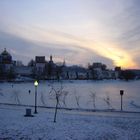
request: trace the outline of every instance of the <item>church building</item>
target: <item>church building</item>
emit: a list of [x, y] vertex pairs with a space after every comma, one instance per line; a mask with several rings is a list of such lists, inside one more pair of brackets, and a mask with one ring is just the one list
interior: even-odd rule
[[0, 65], [4, 72], [6, 72], [10, 71], [10, 70], [13, 66], [12, 56], [11, 55], [6, 49], [5, 47], [4, 51], [0, 54]]

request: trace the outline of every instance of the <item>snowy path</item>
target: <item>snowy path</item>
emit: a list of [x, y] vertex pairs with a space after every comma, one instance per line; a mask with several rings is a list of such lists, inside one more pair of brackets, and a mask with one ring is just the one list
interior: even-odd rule
[[130, 139], [135, 140], [139, 140], [140, 138], [140, 114], [138, 113], [118, 113], [98, 112], [90, 112], [86, 114], [85, 112], [70, 111], [66, 111], [60, 110], [62, 111], [58, 110], [57, 123], [53, 123], [53, 120], [54, 110], [50, 109], [46, 109], [38, 108], [38, 114], [34, 117], [28, 118], [30, 117], [24, 117], [25, 111], [25, 107], [20, 107], [8, 106], [0, 105], [0, 140], [4, 139], [4, 138], [8, 140], [20, 140], [18, 139], [28, 140], [32, 139], [33, 140], [39, 140], [37, 139], [44, 140], [94, 140], [92, 139], [99, 140], [126, 140]]

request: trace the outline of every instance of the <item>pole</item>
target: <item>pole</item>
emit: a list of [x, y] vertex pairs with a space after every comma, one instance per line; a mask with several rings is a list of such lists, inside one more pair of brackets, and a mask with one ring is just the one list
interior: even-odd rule
[[121, 112], [123, 110], [122, 107], [122, 94], [121, 97]]
[[124, 90], [120, 90], [121, 100], [121, 112], [123, 109], [123, 104], [122, 106], [123, 102], [123, 98]]
[[37, 86], [35, 86], [35, 109], [34, 114], [37, 114]]

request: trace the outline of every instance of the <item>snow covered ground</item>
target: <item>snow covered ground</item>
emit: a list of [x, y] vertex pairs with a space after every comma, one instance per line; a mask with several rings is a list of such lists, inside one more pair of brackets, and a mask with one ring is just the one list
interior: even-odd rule
[[[59, 105], [62, 107], [73, 108], [77, 108], [92, 109], [96, 108], [97, 109], [110, 109], [112, 108], [116, 110], [120, 110], [120, 90], [124, 90], [123, 101], [123, 109], [127, 111], [136, 111], [140, 112], [140, 81], [130, 81], [128, 82], [116, 80], [91, 81], [84, 80], [79, 81], [78, 80], [74, 81], [63, 81], [63, 90], [67, 92], [68, 93], [65, 97], [65, 105], [63, 101], [64, 98], [62, 98]], [[21, 104], [30, 105], [34, 105], [35, 88], [34, 87], [33, 83], [18, 83], [20, 84], [12, 83], [0, 83], [0, 102], [3, 103]], [[38, 105], [42, 106], [53, 107], [55, 106], [56, 102], [53, 98], [49, 93], [51, 89], [49, 85], [50, 83], [46, 81], [40, 81], [38, 87], [38, 93], [37, 91], [38, 96], [37, 99]], [[60, 83], [56, 82], [54, 84], [55, 88], [56, 88], [60, 87]], [[95, 97], [95, 106], [94, 106], [93, 99], [91, 95], [92, 92]], [[76, 101], [76, 100], [78, 100], [78, 105]], [[31, 91], [29, 94], [29, 90]], [[109, 99], [108, 101], [107, 103], [107, 99]]]
[[34, 115], [34, 117], [24, 117], [25, 111], [25, 107], [16, 106], [0, 105], [0, 140], [140, 140], [140, 113], [130, 113], [96, 112], [86, 112], [70, 111], [58, 110], [57, 121], [56, 123], [53, 122], [54, 110], [50, 109], [40, 108], [38, 108], [38, 114]]

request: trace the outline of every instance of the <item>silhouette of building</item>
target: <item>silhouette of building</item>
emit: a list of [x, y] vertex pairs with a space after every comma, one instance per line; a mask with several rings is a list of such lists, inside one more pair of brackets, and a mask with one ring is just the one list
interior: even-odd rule
[[79, 66], [73, 65], [75, 66], [64, 66], [62, 70], [63, 70], [62, 73], [62, 77], [63, 79], [67, 79], [76, 80], [74, 79], [79, 80], [77, 79], [82, 80], [87, 79], [87, 70], [84, 68]]
[[50, 55], [50, 59], [49, 63], [53, 63], [53, 59], [52, 55]]
[[33, 67], [25, 66], [15, 66], [14, 69], [15, 74], [20, 77], [20, 76], [31, 77], [33, 72]]
[[35, 63], [36, 73], [39, 75], [43, 74], [43, 73], [45, 70], [46, 61], [45, 60], [45, 56], [36, 56], [35, 59]]
[[54, 64], [52, 55], [50, 55], [50, 59], [47, 65], [47, 73], [48, 79], [58, 79], [56, 78], [58, 74], [57, 71], [57, 67], [55, 63]]
[[13, 66], [12, 56], [11, 55], [6, 49], [5, 47], [4, 51], [0, 54], [0, 64], [4, 72], [6, 72], [10, 71], [10, 70]]
[[[70, 66], [66, 66], [66, 64], [65, 59], [63, 62], [55, 63], [54, 64], [52, 55], [50, 55], [50, 59], [48, 62], [45, 60], [45, 56], [37, 56], [36, 55], [35, 60], [31, 60], [28, 65], [29, 66], [25, 66], [19, 61], [13, 61], [12, 58], [11, 54], [5, 48], [0, 55], [0, 79], [11, 79], [22, 76], [27, 77], [42, 79], [55, 79], [53, 80], [59, 79], [57, 80], [64, 79], [80, 79], [78, 80], [93, 79], [97, 80], [106, 79], [117, 79], [122, 77], [122, 72], [121, 67], [115, 67], [115, 69], [113, 70], [109, 70], [106, 65], [99, 62], [94, 62], [94, 63], [90, 65], [89, 63], [88, 68], [84, 68], [80, 66], [76, 65]], [[129, 70], [129, 75], [132, 74], [136, 76], [133, 78], [140, 79], [140, 70]], [[128, 71], [123, 71], [123, 74], [127, 74]]]
[[117, 67], [119, 66], [115, 67], [115, 71], [121, 71], [121, 67]]

